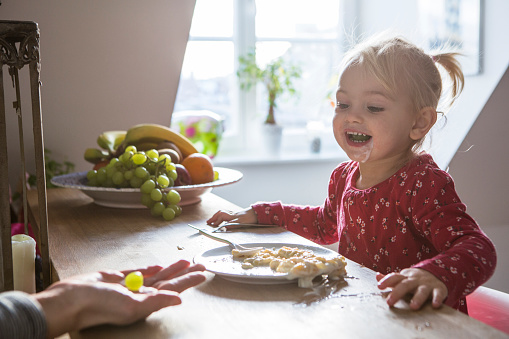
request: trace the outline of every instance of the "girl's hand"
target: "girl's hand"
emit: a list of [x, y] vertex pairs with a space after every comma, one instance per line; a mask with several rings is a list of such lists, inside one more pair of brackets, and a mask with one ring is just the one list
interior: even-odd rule
[[254, 224], [258, 223], [258, 220], [256, 214], [252, 208], [248, 208], [237, 212], [225, 211], [221, 210], [215, 213], [212, 217], [207, 220], [207, 224], [211, 226], [218, 227], [221, 223], [226, 222], [247, 223]]
[[402, 270], [400, 273], [391, 273], [387, 275], [377, 273], [376, 278], [378, 282], [378, 289], [393, 288], [389, 294], [387, 300], [387, 305], [392, 306], [407, 294], [413, 294], [410, 304], [410, 308], [414, 310], [419, 310], [427, 300], [431, 299], [433, 308], [438, 308], [442, 305], [448, 294], [446, 285], [432, 274], [425, 270], [417, 268], [410, 268]]

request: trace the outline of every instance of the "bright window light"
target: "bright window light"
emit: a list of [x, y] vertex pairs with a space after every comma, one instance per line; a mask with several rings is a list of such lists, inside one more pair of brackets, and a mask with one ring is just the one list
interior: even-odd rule
[[333, 113], [329, 97], [336, 87], [337, 71], [342, 43], [341, 15], [340, 0], [197, 0], [178, 90], [174, 111], [195, 110], [210, 110], [222, 116], [225, 121], [225, 132], [221, 149], [228, 147], [242, 148], [246, 146], [246, 134], [253, 133], [253, 123], [262, 124], [268, 107], [265, 90], [261, 84], [255, 90], [248, 92], [240, 91], [236, 71], [239, 56], [251, 51], [256, 51], [257, 63], [261, 66], [280, 56], [301, 67], [303, 78], [296, 80], [297, 96], [290, 98], [283, 96], [277, 102], [276, 121], [285, 128], [305, 128], [309, 121], [324, 121], [328, 126]]

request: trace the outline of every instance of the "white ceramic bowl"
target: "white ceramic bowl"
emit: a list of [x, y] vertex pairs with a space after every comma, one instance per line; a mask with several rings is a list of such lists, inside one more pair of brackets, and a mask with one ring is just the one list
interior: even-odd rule
[[[69, 174], [54, 177], [51, 181], [54, 185], [58, 187], [79, 189], [84, 193], [94, 199], [94, 203], [102, 206], [120, 208], [147, 208], [141, 204], [140, 190], [136, 188], [116, 188], [87, 186], [86, 172], [77, 172]], [[241, 172], [236, 170], [219, 167], [213, 167], [219, 173], [219, 179], [209, 183], [204, 184], [181, 186], [177, 186], [170, 188], [179, 192], [181, 199], [180, 206], [184, 206], [194, 204], [200, 202], [203, 194], [210, 192], [213, 188], [232, 184], [239, 181], [243, 176]]]

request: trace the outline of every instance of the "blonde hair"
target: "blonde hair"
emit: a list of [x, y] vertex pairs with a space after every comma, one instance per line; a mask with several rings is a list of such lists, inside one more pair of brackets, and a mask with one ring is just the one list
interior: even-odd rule
[[[394, 98], [403, 90], [409, 95], [413, 108], [416, 112], [425, 107], [431, 107], [436, 111], [440, 103], [444, 105], [443, 112], [451, 107], [463, 89], [464, 83], [464, 76], [457, 58], [460, 53], [452, 52], [438, 52], [428, 55], [420, 48], [401, 37], [382, 38], [379, 36], [375, 36], [357, 45], [346, 54], [341, 65], [342, 71], [351, 66], [358, 65], [365, 67], [366, 71], [375, 77]], [[437, 65], [441, 65], [450, 78], [450, 98], [443, 98], [443, 81]], [[422, 139], [414, 146], [414, 150], [422, 145]]]

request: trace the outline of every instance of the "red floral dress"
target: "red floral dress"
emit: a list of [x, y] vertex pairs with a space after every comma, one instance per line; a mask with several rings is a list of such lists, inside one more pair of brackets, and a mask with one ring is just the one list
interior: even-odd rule
[[252, 206], [258, 217], [259, 223], [276, 224], [320, 244], [330, 244], [339, 241], [339, 253], [360, 264], [382, 273], [398, 272], [405, 268], [416, 267], [427, 270], [444, 282], [448, 289], [447, 305], [467, 312], [465, 297], [489, 279], [495, 271], [496, 253], [493, 245], [477, 224], [466, 212], [466, 208], [457, 195], [452, 178], [437, 166], [429, 154], [421, 154], [388, 179], [373, 187], [363, 190], [355, 189], [355, 183], [359, 175], [359, 164], [352, 161], [340, 164], [332, 173], [329, 184], [327, 197], [323, 206], [306, 206], [284, 205], [280, 202], [258, 203]]

